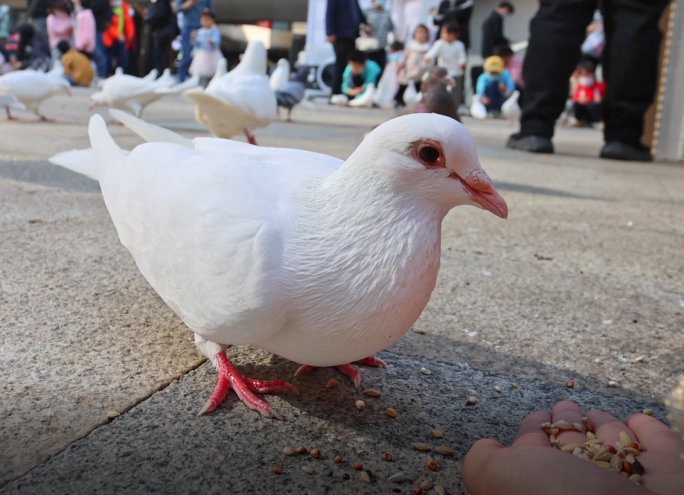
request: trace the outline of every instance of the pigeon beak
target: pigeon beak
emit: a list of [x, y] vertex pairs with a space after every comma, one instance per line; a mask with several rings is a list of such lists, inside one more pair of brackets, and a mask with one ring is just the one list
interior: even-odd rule
[[505, 220], [508, 215], [508, 207], [504, 199], [496, 190], [491, 180], [483, 170], [479, 170], [463, 178], [457, 176], [473, 200], [484, 209]]

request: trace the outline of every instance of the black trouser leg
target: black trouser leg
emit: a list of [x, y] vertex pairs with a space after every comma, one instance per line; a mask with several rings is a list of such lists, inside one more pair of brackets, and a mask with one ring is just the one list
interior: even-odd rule
[[658, 26], [659, 20], [669, 0], [640, 1], [636, 0], [603, 0], [604, 26], [606, 34], [606, 44], [603, 55], [603, 72], [606, 85], [606, 93], [603, 103], [603, 113], [605, 124], [605, 141], [620, 141], [633, 146], [639, 146], [644, 127], [644, 114], [652, 102], [657, 88], [657, 72], [660, 44], [662, 36]]
[[404, 101], [403, 96], [405, 92], [408, 87], [408, 85], [404, 84], [400, 84], [394, 98], [395, 102], [400, 105], [405, 105]]
[[158, 71], [160, 75], [167, 68], [170, 54], [171, 47], [171, 43], [173, 39], [166, 36], [158, 36], [155, 41], [156, 42], [155, 51], [155, 67]]
[[337, 40], [334, 44], [334, 49], [336, 57], [335, 69], [335, 76], [333, 88], [332, 87], [333, 94], [341, 94], [342, 76], [348, 62], [349, 53], [355, 48], [355, 40], [352, 38], [343, 38]]
[[530, 39], [523, 66], [523, 76], [525, 84], [524, 97], [521, 102], [522, 115], [521, 120], [521, 134], [553, 137], [555, 122], [565, 107], [569, 89], [569, 79], [580, 58], [580, 49], [585, 36], [587, 26], [591, 20], [597, 4], [597, 0], [541, 0], [539, 10], [530, 23]]

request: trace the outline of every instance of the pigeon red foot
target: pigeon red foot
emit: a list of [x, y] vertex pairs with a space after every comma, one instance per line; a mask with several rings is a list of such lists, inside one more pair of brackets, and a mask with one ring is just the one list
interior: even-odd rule
[[19, 118], [12, 115], [8, 107], [6, 107], [6, 111], [7, 119], [10, 120], [20, 120]]
[[257, 143], [254, 135], [249, 132], [249, 130], [245, 129], [244, 128], [244, 133], [249, 143], [249, 144], [256, 145], [257, 145]]
[[249, 408], [269, 418], [282, 419], [282, 416], [267, 403], [257, 397], [254, 393], [291, 392], [298, 394], [298, 389], [291, 384], [281, 380], [267, 381], [262, 381], [242, 376], [226, 356], [225, 352], [221, 351], [215, 355], [219, 375], [217, 384], [212, 395], [199, 414], [202, 415], [214, 411], [224, 400], [231, 388], [235, 391], [240, 400]]
[[[359, 389], [361, 382], [361, 373], [356, 367], [351, 364], [343, 364], [335, 367], [342, 373], [349, 377], [354, 385], [355, 389]], [[369, 356], [369, 357], [356, 361], [352, 364], [362, 365], [366, 366], [387, 368], [387, 364], [382, 360], [373, 356]], [[316, 367], [308, 365], [303, 365], [295, 372], [295, 376], [299, 376], [310, 372], [318, 368]]]

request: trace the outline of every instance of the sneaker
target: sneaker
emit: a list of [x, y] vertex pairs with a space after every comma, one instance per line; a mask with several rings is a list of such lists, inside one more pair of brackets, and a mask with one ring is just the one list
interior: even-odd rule
[[651, 162], [653, 159], [649, 148], [641, 144], [635, 146], [624, 143], [620, 141], [610, 141], [605, 143], [600, 153], [601, 158], [620, 160], [646, 162]]
[[543, 136], [536, 136], [532, 135], [526, 136], [519, 133], [510, 136], [506, 144], [506, 147], [534, 153], [554, 153], [554, 149], [551, 138]]

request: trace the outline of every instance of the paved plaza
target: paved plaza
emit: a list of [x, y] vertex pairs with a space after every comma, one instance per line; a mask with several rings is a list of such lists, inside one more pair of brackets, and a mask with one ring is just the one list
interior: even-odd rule
[[[485, 436], [509, 443], [523, 416], [569, 398], [587, 409], [599, 407], [621, 417], [649, 406], [663, 420], [663, 400], [684, 373], [684, 166], [664, 163], [625, 163], [596, 159], [602, 143], [600, 132], [586, 129], [560, 129], [556, 137], [556, 155], [532, 155], [504, 149], [505, 138], [517, 128], [507, 121], [463, 119], [477, 142], [481, 161], [511, 210], [507, 222], [472, 207], [458, 207], [444, 219], [441, 275], [431, 301], [412, 332], [381, 354], [389, 369], [362, 369], [362, 387], [382, 390], [381, 398], [364, 397], [337, 370], [323, 369], [294, 379], [298, 365], [254, 348], [231, 348], [228, 355], [248, 377], [288, 380], [298, 387], [301, 395], [274, 394], [265, 398], [285, 417], [283, 421], [262, 419], [231, 395], [216, 412], [201, 417], [196, 415], [213, 390], [217, 374], [196, 349], [190, 332], [147, 284], [118, 238], [95, 182], [46, 162], [56, 152], [87, 147], [88, 89], [76, 89], [73, 96], [53, 97], [40, 109], [56, 123], [40, 123], [29, 113], [17, 112], [20, 122], [0, 121], [0, 494], [216, 493], [369, 494], [405, 493], [428, 478], [454, 495], [466, 493], [460, 476], [463, 457], [474, 441]], [[306, 149], [346, 158], [372, 128], [395, 115], [393, 111], [352, 109], [313, 104], [296, 108], [293, 123], [278, 122], [255, 133], [260, 145]], [[188, 137], [210, 135], [195, 119], [192, 105], [178, 96], [151, 104], [142, 117]], [[427, 454], [413, 449], [412, 441], [453, 447], [453, 457], [432, 453], [439, 466], [436, 472], [426, 469]], [[101, 110], [117, 143], [129, 150], [141, 140]], [[321, 449], [320, 459], [281, 453], [286, 446]], [[370, 482], [362, 480], [353, 463], [371, 472]], [[390, 483], [387, 478], [400, 472], [408, 477], [404, 483]], [[436, 425], [445, 432], [440, 440], [430, 434]], [[389, 406], [399, 413], [395, 419], [384, 413]], [[364, 411], [353, 406], [358, 399], [366, 400]], [[469, 396], [479, 397], [477, 405], [466, 405]], [[332, 389], [325, 386], [332, 377], [340, 383]], [[282, 476], [271, 473], [274, 465], [282, 467]]]

